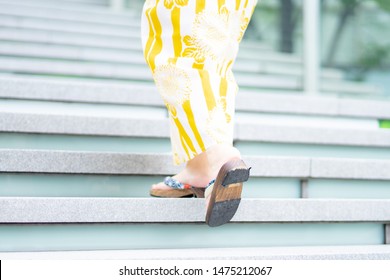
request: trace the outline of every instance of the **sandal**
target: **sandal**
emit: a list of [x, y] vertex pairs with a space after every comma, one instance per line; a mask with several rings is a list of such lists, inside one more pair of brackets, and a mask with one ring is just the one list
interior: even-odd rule
[[150, 195], [155, 197], [176, 198], [191, 197], [195, 196], [199, 198], [203, 198], [204, 196], [205, 188], [201, 188], [192, 186], [191, 185], [182, 183], [173, 178], [168, 176], [163, 180], [164, 184], [172, 188], [170, 189], [151, 189], [150, 191]]
[[249, 174], [250, 170], [240, 158], [235, 158], [225, 163], [221, 168], [215, 180], [211, 181], [205, 192], [205, 196], [207, 199], [210, 195], [210, 199], [207, 207], [206, 218], [205, 217], [206, 222], [210, 227], [214, 227], [222, 225], [228, 222], [232, 219], [238, 208], [241, 198], [243, 183], [249, 179]]

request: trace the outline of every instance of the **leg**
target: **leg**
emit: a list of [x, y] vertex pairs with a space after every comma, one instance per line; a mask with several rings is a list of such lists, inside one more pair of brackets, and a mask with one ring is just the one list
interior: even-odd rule
[[[173, 177], [181, 182], [199, 187], [205, 187], [210, 180], [215, 178], [222, 165], [228, 160], [235, 157], [240, 157], [239, 151], [232, 146], [233, 139], [234, 111], [235, 96], [238, 89], [231, 70], [238, 51], [238, 47], [256, 4], [256, 0], [222, 0], [216, 1], [194, 0], [150, 0], [145, 2], [143, 14], [143, 42], [145, 58], [152, 71], [156, 84], [170, 114], [171, 134], [171, 140], [175, 164], [187, 163], [182, 172]], [[153, 189], [171, 188], [163, 183], [158, 183]]]

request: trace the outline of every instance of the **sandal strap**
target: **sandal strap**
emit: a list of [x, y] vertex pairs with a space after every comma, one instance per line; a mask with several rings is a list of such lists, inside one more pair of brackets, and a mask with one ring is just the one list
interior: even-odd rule
[[191, 189], [192, 186], [188, 184], [184, 184], [169, 176], [167, 176], [164, 180], [164, 184], [165, 184], [170, 187], [174, 189]]
[[205, 190], [204, 197], [207, 198], [212, 192], [214, 184], [216, 180], [214, 178], [208, 185]]
[[206, 187], [206, 189], [215, 183], [216, 179], [213, 179], [213, 181], [212, 179]]

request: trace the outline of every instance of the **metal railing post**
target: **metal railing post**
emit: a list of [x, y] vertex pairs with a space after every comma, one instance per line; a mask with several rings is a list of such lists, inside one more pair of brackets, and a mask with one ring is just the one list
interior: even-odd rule
[[304, 45], [304, 52], [303, 61], [304, 65], [303, 88], [304, 92], [309, 95], [314, 95], [319, 93], [320, 89], [320, 35], [319, 37], [320, 29], [320, 0], [304, 0]]

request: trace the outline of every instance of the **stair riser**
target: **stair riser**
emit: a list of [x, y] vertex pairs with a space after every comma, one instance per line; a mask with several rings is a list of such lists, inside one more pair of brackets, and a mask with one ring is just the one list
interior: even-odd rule
[[[130, 105], [142, 105], [164, 107], [163, 101], [152, 83], [136, 83], [128, 84], [110, 83], [99, 81], [93, 82], [79, 81], [64, 79], [48, 79], [35, 77], [21, 78], [0, 77], [0, 97], [15, 100], [25, 99], [29, 100], [77, 103], [91, 103], [95, 106], [105, 104]], [[313, 119], [313, 115], [319, 115], [336, 117], [340, 116], [367, 119], [390, 119], [390, 103], [383, 101], [337, 98], [321, 96], [309, 97], [302, 92], [285, 92], [271, 91], [267, 92], [251, 91], [241, 89], [236, 102], [236, 110], [256, 112], [299, 115], [311, 115], [309, 119]], [[50, 103], [51, 107], [56, 105]], [[132, 92], [137, 94], [128, 94]]]
[[[160, 182], [164, 179], [164, 175], [157, 176], [97, 175], [82, 175], [48, 174], [13, 173], [0, 173], [0, 197], [74, 197], [140, 197], [149, 198], [149, 190], [152, 184]], [[324, 179], [309, 179], [307, 185], [307, 198], [364, 199], [390, 199], [390, 181], [366, 180], [346, 180]], [[300, 198], [302, 194], [301, 189], [301, 180], [298, 178], [265, 178], [251, 177], [249, 181], [245, 183], [242, 195], [243, 198]]]
[[274, 156], [272, 155], [283, 156], [307, 156], [315, 158], [315, 157], [346, 158], [354, 158], [367, 159], [371, 158], [390, 159], [390, 149], [386, 147], [384, 148], [365, 147], [340, 145], [319, 145], [307, 143], [308, 144], [286, 143], [253, 142], [245, 141], [236, 141], [235, 146], [240, 150], [242, 154], [251, 155]]
[[64, 32], [60, 33], [56, 31], [48, 31], [33, 29], [7, 28], [3, 26], [0, 30], [0, 39], [8, 41], [27, 41], [37, 43], [57, 44], [73, 46], [83, 46], [107, 49], [118, 49], [124, 51], [140, 50], [140, 41], [135, 44], [133, 40], [110, 37], [105, 37], [87, 34], [67, 33]]
[[79, 22], [68, 21], [54, 20], [46, 20], [37, 18], [21, 17], [6, 15], [0, 13], [0, 26], [11, 28], [23, 28], [43, 30], [59, 31], [62, 32], [83, 33], [93, 35], [99, 35], [112, 37], [127, 38], [129, 39], [134, 38], [140, 38], [140, 29], [136, 26], [132, 27], [130, 26], [126, 27], [95, 24], [90, 24]]
[[[39, 30], [46, 30], [48, 26], [52, 29], [68, 32], [84, 32], [89, 35], [94, 34], [99, 35], [110, 36], [127, 37], [131, 36], [135, 39], [141, 50], [141, 46], [139, 43], [139, 27], [133, 30], [125, 27], [123, 31], [122, 31], [117, 28], [110, 28], [105, 26], [101, 28], [90, 25], [85, 25], [85, 26], [71, 22], [69, 23], [56, 23], [56, 22], [48, 24], [46, 20], [32, 19], [27, 19], [23, 17], [24, 22], [20, 22], [19, 17], [0, 16], [0, 25], [10, 28], [35, 28]], [[302, 75], [302, 71], [299, 67], [291, 65], [292, 69], [280, 67], [276, 69], [278, 62], [273, 60], [273, 65], [259, 67], [255, 65], [253, 66], [247, 65], [246, 68], [253, 69], [250, 71], [264, 72], [272, 72], [272, 68], [276, 68], [273, 72], [277, 71], [281, 74], [294, 75], [298, 71], [298, 75]], [[241, 48], [241, 57], [253, 60], [253, 58], [258, 56], [258, 51], [246, 46], [243, 44]], [[325, 70], [323, 74], [324, 77], [336, 79], [342, 79], [342, 74], [338, 71], [329, 71]], [[236, 69], [245, 70], [245, 64], [239, 65], [239, 61], [236, 66]], [[292, 62], [297, 63], [301, 63], [298, 57]], [[271, 68], [270, 70], [266, 71], [267, 68]], [[73, 29], [72, 24], [76, 26]], [[287, 59], [291, 62], [290, 58]]]
[[[162, 181], [165, 176], [145, 176], [87, 175], [43, 174], [15, 173], [0, 173], [0, 197], [14, 196], [19, 197], [80, 197], [139, 197], [150, 198], [149, 193], [151, 185]], [[300, 198], [300, 180], [293, 178], [289, 179], [277, 178], [258, 178], [252, 177], [245, 185], [243, 192], [243, 198]], [[386, 193], [382, 192], [377, 198], [382, 198]], [[380, 188], [381, 182], [373, 183], [374, 188], [376, 183]]]
[[[172, 158], [170, 154], [137, 153], [87, 152], [73, 151], [0, 149], [0, 171], [7, 172], [57, 173], [72, 174], [112, 174], [157, 175], [174, 174], [180, 171], [180, 166], [172, 166]], [[359, 179], [366, 180], [390, 180], [389, 168], [390, 164], [389, 160], [373, 159], [333, 158], [326, 157], [322, 158], [269, 156], [251, 156], [243, 155], [243, 159], [251, 168], [251, 175], [262, 177], [309, 178]]]
[[[27, 133], [10, 133], [0, 132], [0, 149], [28, 149], [51, 150], [76, 151], [104, 151], [130, 153], [170, 153], [171, 149], [169, 138], [165, 134], [164, 138], [146, 137], [91, 136], [73, 135], [67, 135], [61, 134], [55, 135]], [[347, 158], [386, 159], [390, 159], [390, 149], [387, 147], [370, 147], [358, 146], [334, 145], [306, 143], [299, 144], [295, 143], [259, 142], [236, 140], [235, 145], [244, 155], [275, 156], [320, 157]]]
[[[20, 58], [27, 57], [58, 60], [59, 61], [71, 61], [77, 63], [87, 62], [104, 63], [110, 63], [110, 66], [118, 65], [122, 66], [126, 65], [130, 66], [139, 65], [139, 67], [145, 67], [145, 60], [141, 52], [136, 54], [126, 53], [121, 54], [115, 53], [101, 53], [88, 50], [65, 50], [51, 48], [47, 48], [43, 46], [34, 46], [34, 48], [30, 48], [26, 46], [21, 47], [9, 45], [10, 46], [0, 46], [0, 55], [10, 57]], [[256, 62], [250, 61], [240, 58], [238, 58], [233, 68], [236, 73], [264, 73], [296, 76], [300, 77], [303, 75], [301, 65], [289, 65], [283, 62], [278, 62], [270, 60]], [[342, 80], [342, 74], [324, 70], [321, 77], [329, 79]]]
[[[0, 127], [1, 131], [23, 132], [103, 135], [168, 137], [168, 114], [159, 94], [147, 96], [142, 92], [130, 89], [134, 97], [133, 104], [106, 104], [102, 102], [96, 104], [77, 102], [56, 102], [41, 100], [1, 99], [0, 115], [3, 121]], [[295, 143], [312, 143], [390, 147], [390, 132], [384, 128], [380, 128], [378, 119], [369, 117], [363, 118], [333, 115], [327, 116], [305, 116], [276, 110], [272, 112], [252, 112], [250, 107], [243, 104], [236, 109], [235, 120], [236, 139], [248, 141], [271, 141]], [[159, 126], [158, 130], [150, 131], [150, 126]], [[81, 88], [78, 92], [83, 92]], [[57, 125], [61, 123], [61, 128]]]
[[[42, 42], [42, 38], [54, 40], [58, 38], [58, 40], [62, 39], [61, 43], [66, 45], [100, 47], [106, 46], [126, 50], [136, 50], [140, 52], [142, 51], [142, 47], [140, 34], [140, 30], [131, 31], [135, 28], [127, 27], [129, 30], [111, 32], [111, 31], [104, 32], [104, 28], [95, 31], [87, 29], [72, 29], [67, 25], [56, 27], [56, 25], [52, 26], [48, 23], [36, 24], [35, 27], [30, 24], [25, 24], [23, 25], [19, 23], [12, 24], [11, 20], [1, 22], [1, 14], [0, 17], [0, 24], [2, 27], [1, 39], [13, 41], [22, 42]], [[258, 51], [246, 48], [244, 43], [240, 48], [240, 52], [239, 57], [247, 59], [252, 59], [257, 57]], [[299, 60], [295, 61], [291, 61], [291, 59], [287, 59], [287, 62], [295, 64], [300, 62]], [[95, 44], [88, 43], [85, 38], [95, 42]], [[280, 56], [271, 53], [271, 58], [273, 54], [280, 61]], [[30, 34], [39, 35], [33, 37], [23, 34]], [[105, 46], [105, 42], [111, 44]], [[264, 57], [264, 55], [260, 55], [259, 58]]]
[[[2, 27], [3, 31], [2, 35], [4, 40], [3, 47], [9, 45], [15, 45], [14, 49], [5, 49], [7, 52], [2, 51], [4, 55], [18, 55], [21, 51], [18, 50], [31, 44], [30, 50], [42, 44], [53, 52], [60, 49], [69, 52], [85, 52], [85, 48], [88, 48], [88, 52], [84, 55], [94, 54], [94, 52], [104, 54], [99, 57], [100, 60], [107, 61], [109, 57], [113, 60], [121, 62], [126, 61], [126, 57], [130, 54], [137, 55], [138, 57], [142, 57], [142, 48], [138, 39], [136, 41], [137, 44], [133, 44], [128, 46], [118, 44], [117, 49], [104, 48], [100, 47], [100, 44], [104, 44], [104, 39], [95, 38], [96, 45], [94, 45], [79, 39], [77, 33], [73, 35], [75, 40], [70, 40], [71, 36], [67, 32], [65, 38], [57, 38], [64, 40], [61, 44], [57, 44], [55, 41], [49, 42], [44, 41], [39, 37], [29, 37], [26, 33], [24, 29]], [[238, 53], [238, 59], [242, 60], [246, 63], [267, 61], [287, 65], [291, 67], [299, 67], [302, 63], [301, 59], [297, 57], [293, 59], [289, 56], [271, 52], [265, 53], [258, 53], [248, 50], [243, 46]], [[333, 69], [323, 69], [322, 73], [330, 77], [337, 78], [341, 78], [343, 75], [341, 71]], [[37, 30], [27, 30], [33, 33], [44, 34], [48, 32]], [[73, 59], [84, 59], [84, 57], [73, 57]], [[6, 32], [7, 30], [14, 33], [12, 35]], [[118, 59], [119, 54], [123, 60]], [[91, 37], [91, 34], [86, 35]]]
[[91, 250], [116, 249], [199, 248], [214, 247], [212, 248], [237, 247], [282, 246], [321, 245], [372, 245], [384, 243], [384, 224], [370, 223], [345, 224], [341, 223], [321, 224], [240, 224], [234, 223], [222, 226], [211, 230], [207, 225], [200, 223], [198, 224], [123, 224], [115, 225], [105, 224], [83, 225], [0, 225], [0, 251], [4, 252], [17, 251]]
[[44, 20], [59, 21], [66, 21], [64, 22], [75, 21], [84, 24], [95, 24], [116, 27], [130, 27], [139, 26], [138, 14], [131, 10], [127, 10], [126, 14], [118, 13], [115, 14], [111, 13], [109, 9], [98, 9], [92, 6], [88, 7], [68, 5], [64, 3], [61, 5], [53, 5], [53, 3], [50, 5], [38, 3], [37, 1], [26, 3], [15, 3], [8, 0], [5, 4], [2, 0], [1, 4], [2, 6], [2, 14], [10, 16], [10, 15], [20, 17], [27, 17]]
[[[31, 59], [10, 58], [0, 57], [0, 72], [8, 72], [12, 73], [56, 76], [63, 76], [70, 77], [110, 79], [132, 81], [145, 81], [152, 82], [152, 75], [145, 64], [142, 68], [133, 65], [131, 66], [117, 66], [113, 67], [105, 64], [97, 64], [93, 65], [82, 63], [77, 63], [54, 61], [39, 61]], [[295, 90], [302, 88], [302, 83], [301, 79], [287, 75], [264, 75], [243, 73], [236, 73], [236, 79], [239, 85], [244, 88], [273, 88]], [[327, 84], [332, 80], [327, 79], [323, 79], [322, 91], [338, 91], [347, 93], [368, 94], [375, 94], [380, 93], [374, 87], [367, 85], [360, 85], [356, 83], [348, 82], [338, 82], [331, 85]]]
[[94, 136], [54, 135], [39, 134], [0, 133], [0, 149], [4, 149], [8, 148], [15, 149], [17, 148], [24, 149], [55, 150], [74, 151], [99, 151], [103, 152], [108, 151], [112, 152], [135, 153], [169, 153], [171, 150], [171, 145], [168, 138], [160, 138], [124, 137]]

